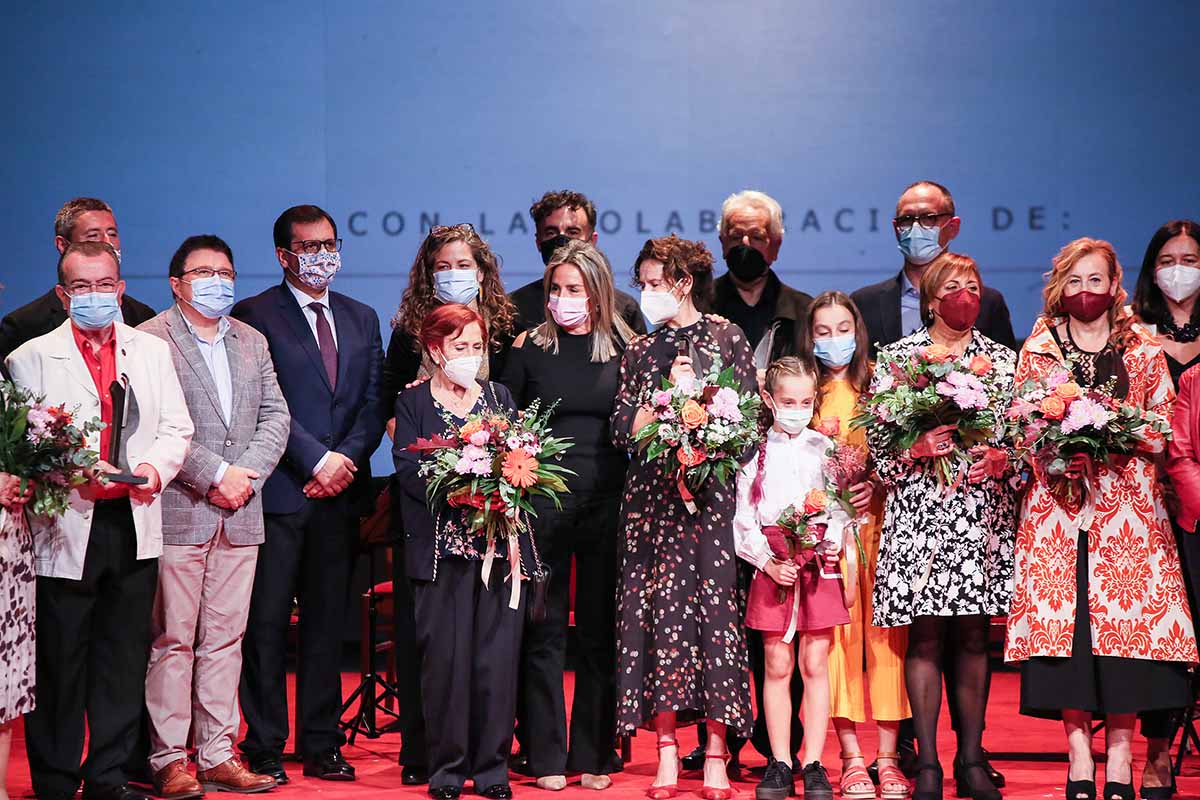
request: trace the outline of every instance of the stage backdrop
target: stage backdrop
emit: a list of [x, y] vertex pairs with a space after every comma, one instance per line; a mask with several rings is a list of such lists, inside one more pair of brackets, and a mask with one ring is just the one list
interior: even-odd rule
[[1133, 272], [1154, 229], [1169, 218], [1200, 215], [1200, 191], [1194, 149], [1200, 125], [1195, 43], [1198, 9], [1193, 3], [1001, 2], [721, 2], [717, 0], [463, 3], [339, 0], [185, 3], [120, 2], [10, 5], [3, 17], [7, 148], [0, 173], [6, 246], [0, 313], [33, 299], [53, 282], [53, 214], [68, 197], [94, 194], [115, 206], [130, 293], [160, 309], [169, 303], [166, 263], [186, 235], [215, 232], [233, 245], [242, 297], [281, 279], [271, 245], [271, 222], [289, 204], [317, 202], [332, 213], [346, 242], [335, 289], [374, 305], [385, 328], [397, 306], [416, 247], [430, 224], [471, 221], [503, 256], [505, 285], [515, 288], [541, 272], [527, 207], [547, 189], [570, 187], [586, 192], [600, 208], [600, 242], [625, 287], [632, 258], [646, 238], [673, 232], [716, 246], [715, 219], [724, 196], [749, 186], [774, 194], [785, 208], [787, 232], [777, 269], [785, 281], [807, 291], [856, 288], [894, 274], [901, 264], [889, 223], [899, 191], [915, 179], [932, 178], [952, 188], [964, 225], [954, 248], [978, 259], [986, 281], [1006, 294], [1019, 336], [1027, 332], [1040, 305], [1041, 274], [1060, 245], [1082, 234], [1108, 238]]

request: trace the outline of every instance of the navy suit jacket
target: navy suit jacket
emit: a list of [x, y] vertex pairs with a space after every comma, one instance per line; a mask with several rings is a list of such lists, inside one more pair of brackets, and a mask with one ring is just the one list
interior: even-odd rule
[[284, 456], [263, 487], [264, 512], [277, 514], [299, 512], [308, 501], [302, 488], [312, 477], [315, 466], [327, 450], [334, 450], [352, 459], [358, 468], [353, 484], [334, 500], [346, 499], [359, 505], [370, 501], [370, 459], [384, 433], [384, 413], [380, 407], [380, 379], [383, 354], [378, 317], [372, 308], [341, 294], [329, 291], [328, 298], [334, 321], [338, 350], [336, 392], [331, 388], [316, 341], [301, 308], [285, 283], [237, 303], [231, 315], [255, 328], [267, 338], [278, 381], [291, 413], [291, 426]]

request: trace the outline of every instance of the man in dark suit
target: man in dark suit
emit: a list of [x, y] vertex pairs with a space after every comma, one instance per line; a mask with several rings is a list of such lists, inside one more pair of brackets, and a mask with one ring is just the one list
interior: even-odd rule
[[[120, 257], [120, 236], [111, 207], [103, 201], [95, 198], [80, 197], [69, 201], [59, 210], [55, 220], [55, 245], [60, 256], [71, 243], [88, 241], [107, 242]], [[58, 328], [67, 320], [67, 314], [53, 287], [45, 294], [5, 316], [0, 322], [0, 360], [5, 358], [22, 344]], [[129, 327], [135, 327], [155, 316], [155, 310], [124, 293], [121, 302], [122, 319]]]
[[[554, 251], [573, 239], [590, 242], [594, 245], [598, 239], [596, 228], [597, 212], [594, 204], [583, 194], [570, 190], [548, 191], [536, 202], [531, 205], [529, 212], [535, 227], [535, 243], [544, 265], [549, 263]], [[509, 294], [517, 310], [513, 335], [533, 328], [545, 321], [545, 307], [543, 279], [539, 277]], [[637, 300], [617, 288], [614, 293], [617, 313], [639, 334], [646, 332], [645, 322]]]
[[[863, 316], [870, 336], [872, 358], [879, 348], [895, 342], [922, 327], [919, 308], [919, 286], [924, 267], [947, 249], [949, 244], [959, 233], [961, 221], [956, 214], [954, 200], [946, 187], [932, 181], [918, 181], [907, 188], [898, 200], [893, 226], [900, 250], [904, 257], [904, 265], [899, 274], [882, 282], [858, 289], [851, 295]], [[989, 338], [1016, 350], [1016, 344], [1009, 311], [1002, 295], [995, 289], [985, 286], [982, 291], [980, 312], [975, 328]]]
[[297, 686], [297, 748], [304, 758], [303, 774], [329, 780], [354, 780], [355, 770], [342, 758], [340, 657], [350, 576], [358, 535], [358, 517], [371, 499], [370, 459], [385, 429], [379, 394], [382, 348], [378, 317], [370, 307], [327, 289], [341, 264], [335, 220], [317, 206], [303, 205], [288, 209], [276, 221], [273, 232], [277, 259], [285, 274], [283, 283], [235, 305], [232, 315], [265, 335], [281, 388], [292, 416], [285, 456], [263, 486], [266, 539], [259, 552], [243, 655], [241, 706], [249, 730], [240, 746], [253, 771], [287, 782], [281, 759], [288, 732], [285, 649], [293, 596], [299, 604], [299, 660]]

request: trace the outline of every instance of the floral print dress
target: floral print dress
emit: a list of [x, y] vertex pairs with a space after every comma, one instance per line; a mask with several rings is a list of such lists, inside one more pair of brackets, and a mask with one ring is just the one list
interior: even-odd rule
[[682, 329], [662, 328], [631, 343], [624, 354], [612, 423], [614, 444], [632, 454], [621, 505], [621, 585], [618, 598], [617, 727], [620, 734], [630, 733], [663, 712], [676, 712], [680, 723], [704, 718], [725, 724], [747, 737], [752, 726], [747, 653], [737, 595], [738, 577], [732, 525], [736, 502], [736, 485], [722, 486], [714, 479], [696, 495], [697, 514], [687, 511], [673, 477], [666, 473], [661, 462], [646, 462], [632, 437], [635, 413], [668, 373], [681, 339], [690, 350], [698, 374], [719, 359], [723, 366], [732, 366], [743, 392], [758, 391], [752, 352], [742, 331], [734, 324], [717, 324], [704, 319]]

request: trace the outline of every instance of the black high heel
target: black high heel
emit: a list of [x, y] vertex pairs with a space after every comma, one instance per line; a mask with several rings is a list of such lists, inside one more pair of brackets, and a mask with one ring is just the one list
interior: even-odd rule
[[[954, 773], [956, 797], [961, 798], [971, 798], [971, 800], [1002, 800], [1002, 793], [992, 784], [987, 764], [981, 760], [963, 763], [956, 759], [954, 763]], [[973, 768], [979, 769], [986, 783], [986, 787], [978, 788], [972, 786], [966, 774]]]
[[1097, 794], [1097, 788], [1095, 782], [1095, 764], [1093, 764], [1092, 778], [1088, 780], [1071, 780], [1069, 776], [1070, 774], [1070, 767], [1068, 767], [1068, 776], [1066, 784], [1065, 795], [1066, 800], [1080, 800], [1081, 795], [1088, 800], [1096, 800]]
[[935, 772], [937, 779], [937, 786], [936, 790], [914, 790], [911, 796], [911, 800], [942, 800], [943, 796], [943, 786], [944, 774], [941, 765], [937, 763], [928, 763], [919, 765], [914, 776], [914, 786], [919, 783], [921, 773], [927, 770]]
[[1105, 782], [1103, 795], [1105, 800], [1135, 800], [1135, 793], [1132, 780], [1128, 783]]

